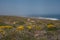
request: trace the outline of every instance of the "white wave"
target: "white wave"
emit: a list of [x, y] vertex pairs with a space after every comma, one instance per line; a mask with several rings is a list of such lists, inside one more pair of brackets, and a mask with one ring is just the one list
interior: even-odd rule
[[39, 19], [43, 19], [54, 20], [60, 20], [56, 18], [51, 18], [39, 17]]
[[56, 18], [51, 18], [41, 17], [30, 17], [33, 18], [42, 19], [53, 20], [60, 20]]

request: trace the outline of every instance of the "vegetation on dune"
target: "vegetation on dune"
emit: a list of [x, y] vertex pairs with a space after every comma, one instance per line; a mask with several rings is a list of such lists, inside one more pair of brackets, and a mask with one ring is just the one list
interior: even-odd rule
[[[18, 17], [6, 16], [1, 16], [0, 19], [1, 20], [3, 21], [0, 21], [0, 40], [60, 40], [59, 36], [60, 38], [59, 34], [60, 36], [60, 22], [59, 24], [60, 21], [44, 20], [40, 19], [38, 19], [26, 18], [22, 17]], [[59, 26], [58, 27], [58, 25], [59, 25]]]

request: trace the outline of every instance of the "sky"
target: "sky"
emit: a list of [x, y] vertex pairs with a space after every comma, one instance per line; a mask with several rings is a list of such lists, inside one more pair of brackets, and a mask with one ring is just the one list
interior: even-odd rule
[[60, 0], [0, 0], [0, 15], [12, 15], [16, 16], [14, 15], [19, 16], [38, 16], [51, 17], [59, 17], [60, 15]]

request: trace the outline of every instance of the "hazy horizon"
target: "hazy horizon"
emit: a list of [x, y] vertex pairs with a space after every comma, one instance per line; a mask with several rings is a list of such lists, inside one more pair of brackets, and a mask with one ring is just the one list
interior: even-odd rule
[[21, 16], [34, 16], [39, 17], [39, 16], [43, 17], [47, 17], [58, 18], [60, 19], [60, 0], [0, 0], [0, 15], [8, 15]]

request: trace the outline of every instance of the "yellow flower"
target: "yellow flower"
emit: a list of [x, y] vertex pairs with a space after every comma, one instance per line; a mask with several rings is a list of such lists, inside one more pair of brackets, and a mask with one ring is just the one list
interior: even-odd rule
[[41, 30], [41, 27], [40, 26], [36, 26], [35, 29], [37, 30]]
[[0, 33], [3, 35], [5, 35], [5, 31], [4, 30], [0, 30]]
[[11, 29], [13, 27], [11, 26], [0, 26], [0, 29], [6, 29], [4, 28], [8, 29]]
[[24, 26], [23, 25], [19, 25], [21, 26], [17, 27], [17, 30], [24, 30]]
[[48, 28], [51, 28], [55, 26], [52, 24], [47, 25]]
[[27, 26], [28, 29], [32, 29], [32, 26]]

